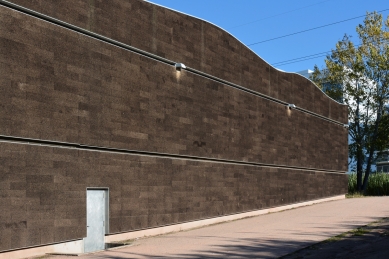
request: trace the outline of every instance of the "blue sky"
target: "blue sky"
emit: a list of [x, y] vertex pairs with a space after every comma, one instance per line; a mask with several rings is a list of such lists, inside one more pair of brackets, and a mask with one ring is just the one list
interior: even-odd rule
[[[203, 19], [208, 21], [226, 30], [246, 45], [336, 22], [363, 15], [369, 12], [389, 9], [389, 2], [382, 0], [284, 0], [275, 1], [249, 0], [151, 0], [151, 2]], [[363, 22], [363, 17], [353, 20], [284, 38], [249, 46], [257, 54], [271, 64], [328, 51], [334, 48], [337, 41], [342, 39], [345, 33], [352, 36], [352, 40], [358, 45], [359, 41], [355, 29], [357, 25]], [[278, 68], [290, 72], [312, 69], [316, 63], [320, 67], [324, 66], [324, 56], [316, 58], [284, 65], [273, 65]], [[389, 15], [389, 10], [382, 12], [384, 19]]]

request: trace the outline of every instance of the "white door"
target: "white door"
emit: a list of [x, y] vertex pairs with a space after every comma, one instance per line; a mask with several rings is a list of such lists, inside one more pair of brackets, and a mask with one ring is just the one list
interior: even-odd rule
[[106, 201], [106, 190], [87, 190], [87, 236], [84, 240], [84, 252], [92, 252], [105, 249], [105, 245], [104, 240], [105, 233], [106, 207], [105, 209]]

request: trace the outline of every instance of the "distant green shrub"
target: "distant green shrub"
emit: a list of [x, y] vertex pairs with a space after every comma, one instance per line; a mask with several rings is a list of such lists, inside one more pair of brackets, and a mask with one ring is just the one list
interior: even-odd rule
[[[385, 173], [370, 173], [369, 178], [368, 186], [367, 188], [363, 194], [367, 196], [388, 196], [389, 194], [389, 174]], [[356, 173], [353, 173], [349, 175], [348, 182], [348, 194], [352, 195], [357, 193], [357, 177]], [[364, 176], [363, 174], [362, 178], [362, 180]]]

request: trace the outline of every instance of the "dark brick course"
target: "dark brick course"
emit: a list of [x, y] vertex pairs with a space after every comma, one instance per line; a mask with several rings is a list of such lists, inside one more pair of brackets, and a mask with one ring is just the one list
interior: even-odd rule
[[[347, 190], [347, 175], [328, 171], [343, 172], [347, 170], [347, 130], [341, 126], [296, 110], [288, 110], [285, 106], [210, 80], [187, 71], [177, 72], [173, 67], [4, 7], [0, 5], [0, 135], [41, 140], [66, 142], [94, 146], [170, 154], [169, 158], [91, 151], [61, 146], [41, 146], [30, 143], [8, 143], [0, 136], [0, 251], [81, 238], [86, 236], [86, 187], [110, 187], [110, 234], [183, 222], [283, 205], [344, 194]], [[279, 99], [343, 123], [347, 123], [347, 108], [330, 99], [308, 80], [298, 75], [279, 72], [270, 66], [226, 32], [206, 22], [139, 0], [85, 1], [34, 1], [14, 0], [13, 2], [136, 47]], [[174, 158], [173, 154], [243, 162], [258, 163], [254, 166], [233, 163], [209, 162]]]

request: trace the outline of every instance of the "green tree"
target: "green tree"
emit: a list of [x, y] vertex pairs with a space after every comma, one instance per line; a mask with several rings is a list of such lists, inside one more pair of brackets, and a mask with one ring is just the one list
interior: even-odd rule
[[389, 141], [389, 116], [388, 112], [389, 94], [389, 17], [384, 22], [381, 14], [375, 12], [367, 14], [363, 24], [358, 25], [356, 29], [361, 44], [356, 45], [351, 41], [349, 36], [345, 35], [342, 40], [337, 43], [335, 49], [325, 59], [326, 68], [320, 70], [316, 65], [311, 79], [331, 97], [342, 102], [348, 106], [349, 132], [351, 143], [349, 143], [349, 157], [356, 162], [357, 180], [357, 187], [358, 191], [366, 190], [372, 163], [374, 163], [376, 152], [388, 147]]

